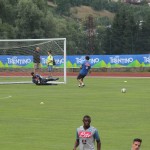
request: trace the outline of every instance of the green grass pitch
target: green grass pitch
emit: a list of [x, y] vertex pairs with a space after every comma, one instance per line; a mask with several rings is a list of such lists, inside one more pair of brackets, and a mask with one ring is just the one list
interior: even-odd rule
[[[98, 130], [102, 141], [102, 150], [126, 150], [130, 148], [133, 138], [139, 137], [143, 139], [142, 148], [144, 150], [149, 150], [150, 128], [150, 79], [134, 78], [86, 78], [85, 81], [86, 86], [83, 88], [79, 88], [75, 77], [73, 78], [68, 78], [68, 82], [66, 85], [48, 86], [37, 86], [33, 84], [0, 85], [0, 150], [68, 150], [72, 149], [75, 141], [75, 134], [76, 128], [82, 125], [82, 117], [87, 114], [91, 116], [92, 120], [91, 125], [95, 126]], [[127, 93], [121, 93], [121, 88], [127, 88]], [[40, 102], [44, 102], [44, 104], [40, 104]]]

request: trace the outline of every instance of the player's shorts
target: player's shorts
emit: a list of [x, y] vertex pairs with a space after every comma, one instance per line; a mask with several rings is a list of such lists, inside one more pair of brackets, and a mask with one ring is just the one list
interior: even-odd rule
[[50, 65], [48, 67], [48, 72], [52, 72], [53, 71], [53, 67], [54, 66]]
[[34, 69], [39, 69], [40, 67], [40, 63], [34, 63]]
[[77, 77], [77, 79], [83, 79], [86, 75], [79, 74]]

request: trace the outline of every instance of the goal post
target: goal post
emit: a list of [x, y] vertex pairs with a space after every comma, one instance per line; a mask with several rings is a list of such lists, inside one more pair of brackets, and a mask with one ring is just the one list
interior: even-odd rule
[[49, 38], [45, 39], [0, 39], [0, 84], [27, 83], [32, 83], [31, 80], [31, 74], [34, 70], [34, 66], [33, 57], [36, 47], [39, 47], [40, 61], [40, 69], [36, 72], [42, 76], [47, 77], [48, 75], [48, 68], [46, 62], [48, 56], [47, 52], [50, 51], [52, 52], [52, 55], [55, 60], [56, 64], [53, 67], [53, 71], [52, 73], [54, 77], [59, 77], [59, 80], [56, 82], [59, 84], [64, 83], [64, 85], [67, 81], [66, 80], [66, 38]]

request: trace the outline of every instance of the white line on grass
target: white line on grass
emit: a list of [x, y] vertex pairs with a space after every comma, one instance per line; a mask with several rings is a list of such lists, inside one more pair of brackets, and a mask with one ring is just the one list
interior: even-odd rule
[[2, 97], [0, 97], [0, 99], [8, 99], [12, 97], [11, 94], [10, 96]]

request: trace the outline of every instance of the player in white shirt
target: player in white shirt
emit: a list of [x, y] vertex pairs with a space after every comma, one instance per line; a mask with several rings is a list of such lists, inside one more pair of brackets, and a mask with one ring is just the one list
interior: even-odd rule
[[76, 135], [76, 139], [75, 143], [74, 148], [73, 150], [77, 150], [76, 149], [79, 145], [79, 149], [82, 150], [95, 150], [94, 146], [95, 140], [97, 143], [97, 150], [101, 150], [101, 143], [100, 138], [98, 132], [98, 131], [95, 127], [91, 126], [90, 125], [91, 121], [91, 117], [87, 115], [83, 117], [83, 126], [79, 126], [81, 127], [77, 128]]

